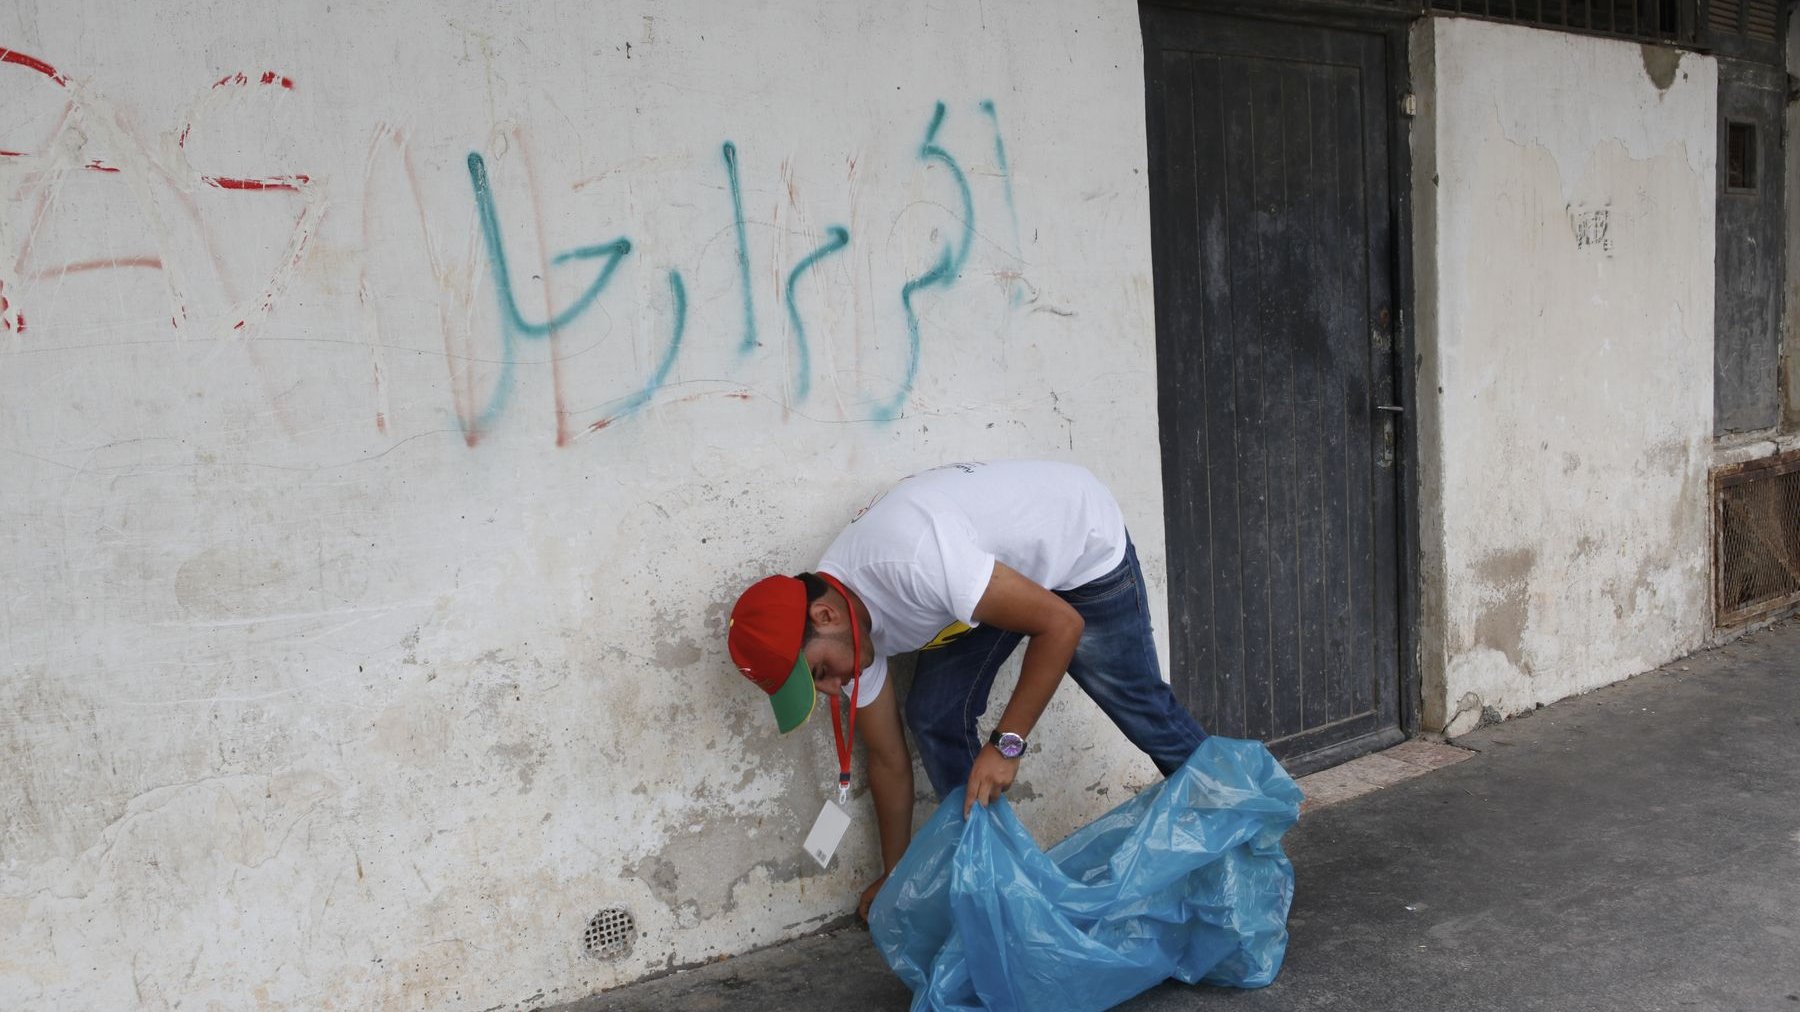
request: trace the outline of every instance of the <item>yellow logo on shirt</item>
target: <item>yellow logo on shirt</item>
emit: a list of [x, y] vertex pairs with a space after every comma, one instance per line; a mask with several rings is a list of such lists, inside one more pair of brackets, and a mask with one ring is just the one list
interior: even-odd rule
[[930, 650], [946, 646], [968, 633], [972, 631], [972, 627], [958, 621], [944, 628], [928, 643], [921, 649]]

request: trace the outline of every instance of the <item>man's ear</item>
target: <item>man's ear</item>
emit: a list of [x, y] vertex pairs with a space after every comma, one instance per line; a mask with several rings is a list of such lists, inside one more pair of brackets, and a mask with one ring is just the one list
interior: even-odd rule
[[833, 628], [840, 617], [840, 613], [831, 601], [832, 594], [826, 594], [810, 603], [808, 607], [808, 616], [815, 628], [822, 630]]

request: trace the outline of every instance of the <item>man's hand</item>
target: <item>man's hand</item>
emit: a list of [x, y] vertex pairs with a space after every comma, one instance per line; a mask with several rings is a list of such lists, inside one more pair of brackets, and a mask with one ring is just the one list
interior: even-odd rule
[[871, 906], [880, 890], [887, 880], [888, 876], [884, 874], [862, 892], [857, 914], [860, 921], [866, 926], [868, 921]]
[[1005, 790], [1010, 787], [1016, 777], [1018, 761], [1005, 759], [993, 745], [984, 746], [974, 762], [966, 789], [964, 815], [966, 820], [975, 803], [986, 805], [998, 799]]

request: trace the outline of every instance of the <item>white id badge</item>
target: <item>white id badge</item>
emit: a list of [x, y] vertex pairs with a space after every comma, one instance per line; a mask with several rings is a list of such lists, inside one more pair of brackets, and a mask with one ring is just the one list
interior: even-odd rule
[[819, 863], [822, 868], [827, 867], [849, 826], [851, 821], [849, 813], [835, 802], [828, 799], [803, 844], [803, 849]]

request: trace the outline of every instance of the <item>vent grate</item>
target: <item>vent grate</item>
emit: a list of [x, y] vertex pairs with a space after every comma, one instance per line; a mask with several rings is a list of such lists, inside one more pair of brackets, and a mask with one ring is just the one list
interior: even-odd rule
[[1418, 10], [1427, 13], [1456, 15], [1657, 44], [1699, 48], [1726, 56], [1779, 65], [1781, 61], [1780, 42], [1784, 17], [1782, 0], [1415, 0]]
[[1683, 28], [1684, 7], [1690, 7], [1694, 0], [1430, 0], [1429, 9], [1440, 12], [1571, 31], [1621, 37], [1655, 43], [1685, 42], [1689, 34]]
[[1768, 43], [1777, 41], [1779, 34], [1780, 12], [1780, 0], [1710, 0], [1706, 5], [1706, 24], [1713, 32], [1731, 36], [1740, 35], [1751, 40]]
[[1777, 0], [1748, 0], [1745, 6], [1746, 33], [1753, 39], [1772, 42], [1777, 40], [1777, 36], [1780, 12]]
[[599, 959], [617, 959], [629, 954], [634, 944], [637, 932], [634, 917], [629, 911], [622, 908], [608, 908], [600, 911], [591, 918], [584, 931], [583, 942], [587, 954]]
[[1741, 624], [1800, 603], [1800, 451], [1715, 471], [1715, 568], [1716, 623], [1720, 628]]

